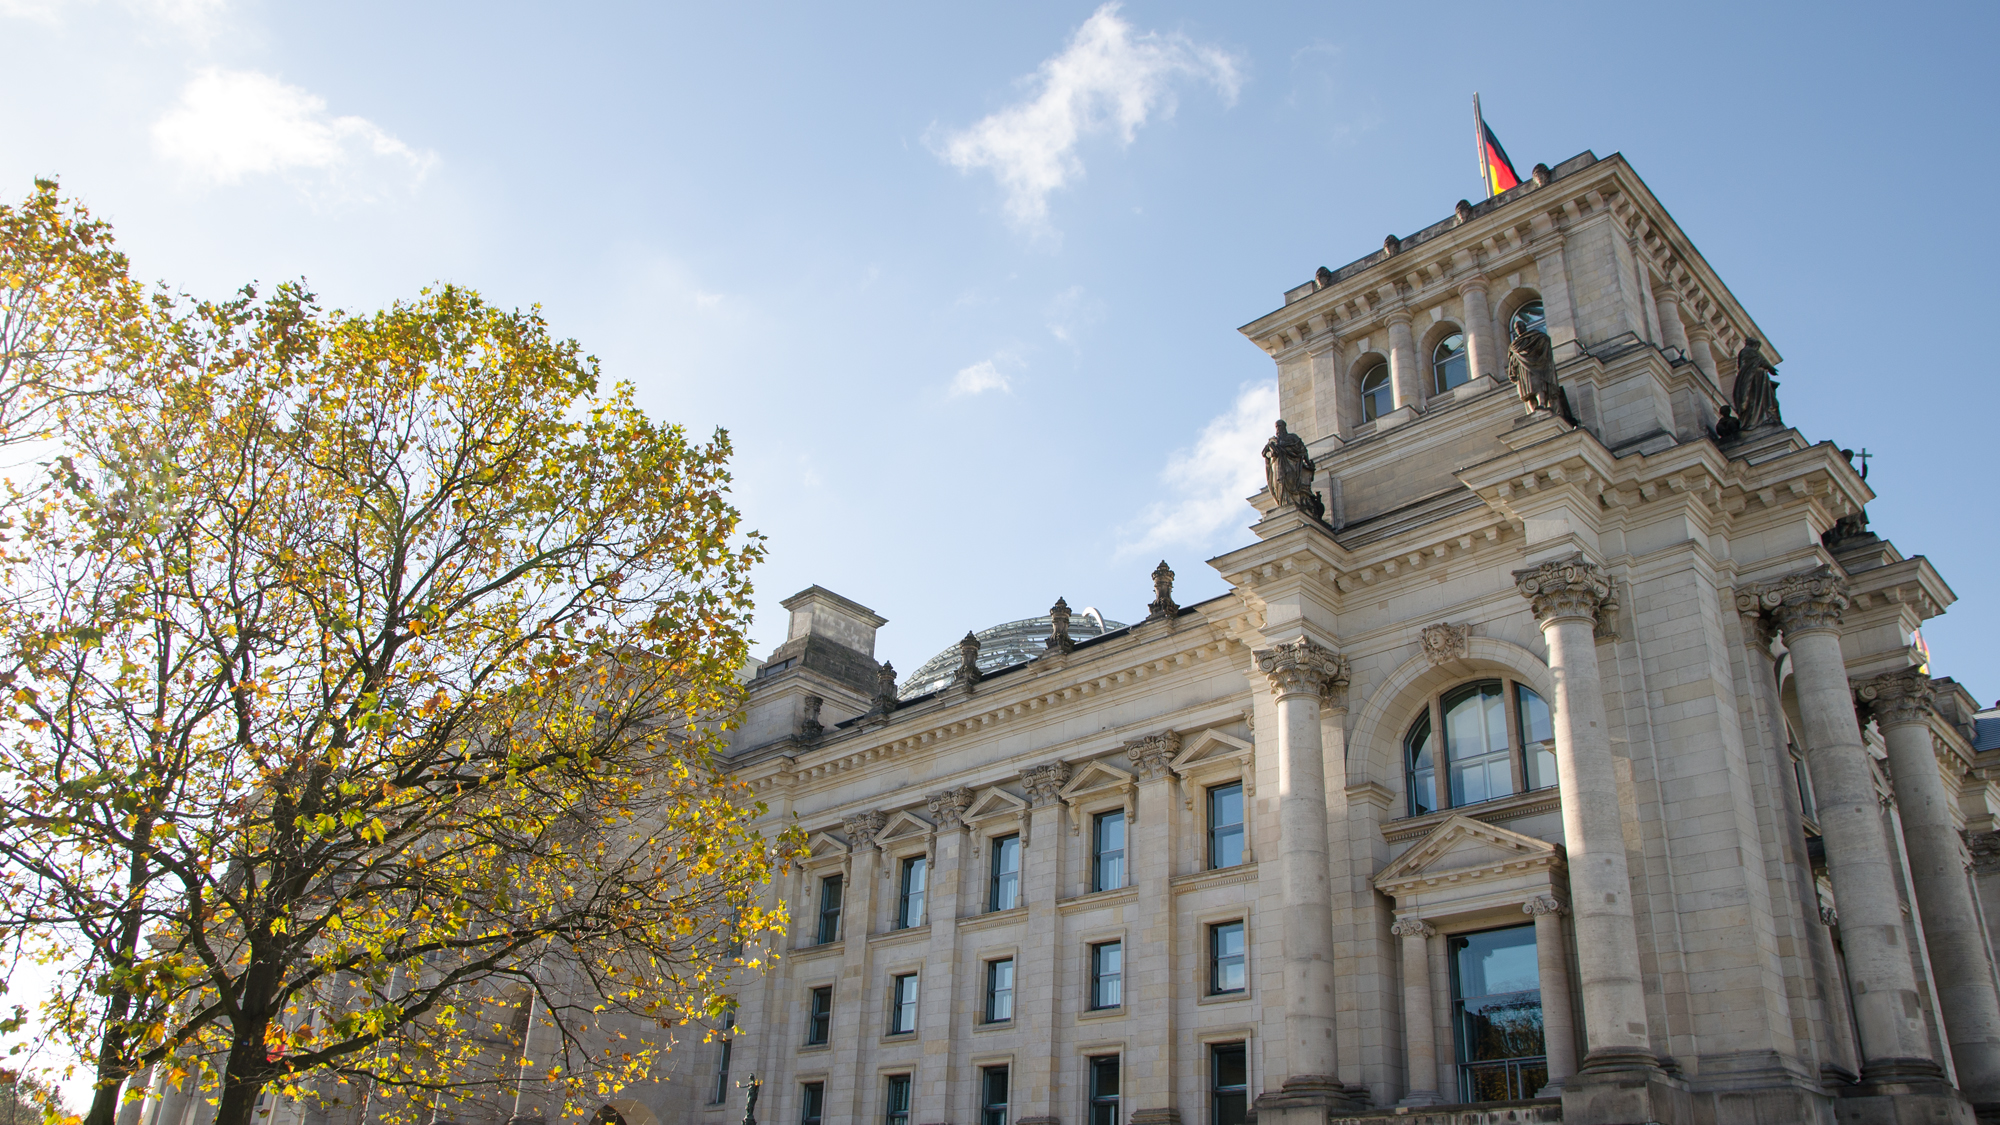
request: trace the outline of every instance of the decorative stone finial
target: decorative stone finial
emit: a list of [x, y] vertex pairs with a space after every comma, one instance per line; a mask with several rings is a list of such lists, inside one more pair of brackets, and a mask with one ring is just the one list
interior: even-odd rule
[[885, 660], [878, 668], [876, 689], [870, 714], [885, 717], [895, 710], [898, 704], [896, 689], [896, 674], [891, 662]]
[[1471, 220], [1473, 213], [1473, 206], [1468, 200], [1462, 199], [1455, 206], [1455, 217], [1460, 225]]
[[953, 829], [963, 826], [965, 813], [974, 797], [974, 791], [968, 787], [959, 787], [931, 797], [926, 802], [938, 829]]
[[1065, 599], [1060, 596], [1050, 610], [1052, 633], [1045, 643], [1045, 653], [1061, 655], [1073, 651], [1074, 643], [1068, 632], [1072, 614]]
[[1332, 285], [1334, 280], [1333, 272], [1325, 266], [1320, 266], [1315, 273], [1315, 280], [1316, 290], [1322, 290]]
[[881, 848], [875, 838], [886, 822], [886, 815], [879, 811], [868, 811], [846, 818], [843, 822], [843, 830], [848, 840], [850, 850], [857, 850], [865, 846]]
[[1818, 630], [1838, 630], [1843, 612], [1849, 603], [1843, 582], [1826, 566], [1817, 569], [1742, 588], [1737, 595], [1739, 613], [1760, 612], [1771, 615], [1787, 635]]
[[1147, 620], [1171, 619], [1177, 615], [1180, 608], [1172, 596], [1175, 574], [1163, 558], [1151, 575], [1156, 596], [1149, 606], [1149, 614]]
[[1181, 751], [1181, 735], [1175, 731], [1168, 731], [1126, 742], [1127, 759], [1142, 780], [1153, 780], [1167, 776], [1171, 771], [1171, 762]]
[[1415, 937], [1428, 938], [1435, 934], [1435, 927], [1415, 917], [1404, 917], [1396, 920], [1391, 927], [1392, 935], [1399, 937]]
[[1545, 186], [1553, 180], [1552, 170], [1544, 163], [1536, 163], [1531, 172], [1531, 180], [1538, 186]]
[[805, 742], [819, 738], [823, 732], [823, 727], [819, 719], [824, 700], [816, 695], [806, 695], [802, 702], [802, 715], [799, 727], [798, 737]]
[[960, 664], [953, 676], [953, 684], [965, 686], [968, 690], [983, 677], [977, 662], [982, 644], [970, 629], [957, 645], [961, 656]]
[[1286, 422], [1277, 420], [1274, 434], [1263, 449], [1268, 488], [1272, 499], [1280, 508], [1295, 508], [1323, 523], [1325, 515], [1324, 502], [1313, 488], [1316, 465], [1308, 453], [1305, 442], [1295, 434], [1289, 433]]
[[1044, 765], [1031, 767], [1021, 773], [1022, 783], [1029, 793], [1031, 806], [1043, 806], [1055, 802], [1063, 785], [1071, 778], [1072, 770], [1068, 763], [1059, 760]]
[[1524, 914], [1535, 915], [1561, 914], [1567, 911], [1567, 906], [1554, 896], [1546, 895], [1539, 895], [1524, 903], [1522, 909]]
[[1926, 722], [1935, 709], [1936, 692], [1929, 675], [1913, 668], [1875, 677], [1858, 686], [1855, 693], [1858, 701], [1865, 706], [1883, 728], [1895, 725]]
[[1280, 643], [1255, 654], [1259, 667], [1270, 680], [1274, 693], [1280, 697], [1294, 694], [1311, 693], [1325, 697], [1346, 686], [1348, 679], [1348, 666], [1345, 658], [1302, 636], [1293, 641]]
[[1389, 255], [1393, 255], [1399, 252], [1401, 248], [1401, 239], [1397, 236], [1390, 234], [1385, 237], [1383, 244], [1385, 253]]
[[1421, 644], [1423, 653], [1430, 664], [1437, 666], [1466, 659], [1469, 655], [1470, 626], [1439, 623], [1423, 628], [1421, 635]]
[[1534, 567], [1512, 572], [1521, 594], [1529, 599], [1537, 620], [1543, 624], [1564, 618], [1579, 617], [1588, 618], [1601, 625], [1617, 608], [1609, 579], [1600, 568], [1578, 553], [1563, 559], [1550, 561]]

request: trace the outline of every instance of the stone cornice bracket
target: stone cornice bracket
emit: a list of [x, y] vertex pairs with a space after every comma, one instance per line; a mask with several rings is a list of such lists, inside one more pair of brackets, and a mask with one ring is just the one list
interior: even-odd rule
[[1610, 578], [1580, 552], [1566, 558], [1543, 563], [1538, 566], [1512, 572], [1520, 593], [1530, 600], [1533, 613], [1542, 625], [1567, 618], [1591, 619], [1600, 635], [1604, 634], [1604, 624], [1618, 609]]
[[850, 853], [864, 846], [873, 847], [879, 851], [882, 845], [875, 838], [886, 822], [886, 815], [879, 811], [869, 811], [846, 818], [842, 823], [843, 832], [848, 839]]
[[1745, 588], [1737, 594], [1739, 613], [1763, 612], [1775, 619], [1783, 632], [1791, 634], [1821, 630], [1838, 632], [1842, 613], [1850, 603], [1844, 583], [1830, 568], [1823, 566], [1815, 570], [1787, 576]]
[[1171, 764], [1181, 751], [1182, 741], [1180, 733], [1171, 730], [1125, 743], [1127, 758], [1141, 780], [1149, 781], [1169, 776], [1172, 772]]
[[1936, 692], [1928, 675], [1915, 668], [1874, 677], [1858, 685], [1855, 690], [1856, 700], [1871, 713], [1881, 727], [1911, 723], [1926, 723], [1935, 710]]
[[1295, 640], [1281, 643], [1255, 653], [1259, 669], [1269, 678], [1274, 695], [1281, 699], [1290, 695], [1311, 693], [1328, 699], [1346, 688], [1349, 680], [1348, 662], [1344, 657], [1302, 636]]
[[1435, 934], [1435, 928], [1420, 919], [1413, 917], [1404, 917], [1396, 920], [1391, 927], [1391, 934], [1398, 937], [1408, 937], [1413, 936], [1428, 938]]
[[1469, 655], [1470, 626], [1439, 623], [1423, 628], [1420, 638], [1422, 651], [1428, 662], [1434, 666], [1465, 660]]
[[975, 794], [970, 787], [961, 787], [930, 797], [927, 802], [927, 807], [932, 815], [938, 830], [961, 829], [965, 827], [964, 816]]
[[1529, 915], [1561, 914], [1567, 912], [1568, 906], [1552, 895], [1539, 895], [1525, 902], [1522, 907], [1522, 913]]
[[1022, 784], [1029, 792], [1031, 806], [1039, 807], [1057, 803], [1061, 789], [1069, 780], [1072, 774], [1071, 765], [1060, 760], [1043, 765], [1030, 767], [1021, 773]]

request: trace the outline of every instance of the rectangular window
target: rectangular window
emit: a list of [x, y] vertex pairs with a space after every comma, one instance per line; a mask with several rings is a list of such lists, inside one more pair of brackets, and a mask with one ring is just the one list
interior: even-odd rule
[[900, 890], [897, 924], [897, 928], [908, 928], [923, 925], [927, 874], [927, 857], [919, 856], [903, 860], [901, 867]]
[[1211, 1125], [1245, 1125], [1247, 1105], [1247, 1055], [1244, 1043], [1213, 1044], [1210, 1049], [1211, 1093]]
[[1094, 819], [1093, 842], [1092, 891], [1114, 890], [1125, 886], [1125, 813], [1121, 810], [1097, 815]]
[[911, 1075], [890, 1075], [886, 1081], [884, 1125], [909, 1125], [911, 1104]]
[[991, 841], [992, 854], [989, 899], [989, 911], [1012, 910], [1019, 902], [1019, 888], [1021, 849], [1019, 835], [1015, 834], [996, 838]]
[[730, 1039], [724, 1038], [719, 1041], [718, 1060], [709, 1099], [711, 1105], [721, 1104], [726, 1101], [729, 1089], [729, 1074], [732, 1043]]
[[892, 982], [892, 1005], [889, 1034], [904, 1034], [916, 1031], [918, 992], [918, 975], [913, 973], [895, 976]]
[[820, 945], [838, 940], [843, 893], [843, 877], [836, 874], [821, 879], [817, 940]]
[[1089, 1059], [1090, 1105], [1090, 1125], [1120, 1125], [1119, 1096], [1120, 1060], [1118, 1055], [1093, 1057]]
[[809, 1018], [806, 1041], [807, 1045], [826, 1045], [829, 1041], [833, 986], [821, 986], [811, 989], [809, 1004]]
[[822, 1125], [824, 1102], [824, 1084], [819, 1082], [802, 1084], [802, 1109], [800, 1125]]
[[1014, 960], [1010, 958], [987, 962], [985, 1016], [986, 1022], [1002, 1022], [1011, 1020], [1014, 979]]
[[1009, 1068], [1005, 1066], [983, 1067], [981, 1078], [981, 1125], [1008, 1125]]
[[1453, 1016], [1462, 1102], [1529, 1099], [1548, 1082], [1535, 928], [1532, 924], [1449, 937]]
[[1118, 1008], [1122, 1003], [1122, 942], [1112, 941], [1090, 946], [1091, 964], [1091, 982], [1090, 1009]]
[[1243, 861], [1244, 821], [1243, 793], [1241, 782], [1235, 782], [1208, 789], [1209, 863], [1210, 868], [1225, 868], [1240, 865]]
[[1210, 949], [1211, 957], [1210, 992], [1216, 994], [1243, 992], [1247, 986], [1244, 923], [1239, 920], [1210, 926]]
[[1557, 786], [1558, 780], [1551, 711], [1539, 695], [1524, 685], [1516, 683], [1515, 687], [1520, 740], [1523, 749], [1526, 789], [1535, 790]]

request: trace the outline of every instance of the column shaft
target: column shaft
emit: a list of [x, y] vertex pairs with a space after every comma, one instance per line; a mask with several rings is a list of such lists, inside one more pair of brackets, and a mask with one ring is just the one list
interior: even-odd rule
[[1469, 370], [1474, 378], [1482, 376], [1502, 377], [1504, 373], [1500, 369], [1502, 356], [1495, 342], [1489, 307], [1486, 280], [1482, 277], [1469, 279], [1459, 287], [1464, 306], [1465, 329]]
[[1425, 397], [1421, 383], [1420, 365], [1413, 334], [1411, 317], [1407, 312], [1399, 311], [1389, 314], [1390, 359], [1391, 377], [1395, 407], [1420, 407]]
[[1127, 1119], [1135, 1125], [1167, 1125], [1181, 1120], [1176, 1100], [1174, 990], [1180, 975], [1176, 970], [1171, 858], [1173, 841], [1174, 791], [1170, 762], [1180, 749], [1179, 736], [1171, 733], [1128, 743], [1128, 758], [1140, 780], [1136, 797], [1136, 821], [1128, 826], [1128, 867], [1138, 892], [1138, 923], [1132, 944], [1124, 951], [1124, 988], [1128, 1012], [1135, 1020], [1135, 1045], [1125, 1061], [1123, 1104], [1131, 1108]]
[[1015, 969], [1015, 1026], [1022, 1031], [1020, 1042], [1027, 1045], [1024, 1073], [1010, 1077], [1010, 1093], [1017, 1122], [1033, 1117], [1056, 1119], [1063, 1113], [1055, 1092], [1060, 1073], [1054, 1051], [1057, 1036], [1055, 1029], [1062, 1008], [1060, 967], [1065, 951], [1056, 946], [1061, 937], [1061, 920], [1055, 908], [1061, 895], [1064, 841], [1067, 836], [1058, 791], [1071, 775], [1067, 763], [1057, 762], [1024, 771], [1022, 777], [1032, 805], [1023, 835], [1021, 894], [1029, 917]]
[[1434, 929], [1419, 919], [1401, 919], [1392, 926], [1392, 933], [1401, 938], [1406, 1076], [1406, 1095], [1398, 1104], [1404, 1106], [1433, 1105], [1443, 1101], [1438, 1091], [1438, 1073], [1429, 945]]
[[[968, 842], [961, 817], [965, 804], [955, 793], [932, 799], [929, 806], [936, 820], [925, 904], [930, 932], [925, 969], [921, 980], [919, 1024], [924, 1054], [917, 1090], [926, 1120], [953, 1121], [956, 1107], [953, 1086], [959, 1068], [958, 1047], [969, 1029], [960, 1025], [957, 988], [968, 987], [977, 993], [984, 988], [983, 966], [960, 966], [958, 959], [957, 924], [962, 865]], [[968, 799], [970, 790], [960, 790]]]
[[1525, 905], [1524, 910], [1534, 916], [1548, 1081], [1538, 1096], [1550, 1096], [1558, 1092], [1576, 1068], [1575, 1033], [1567, 960], [1561, 915], [1565, 908], [1554, 897], [1542, 896]]
[[1670, 289], [1655, 291], [1656, 312], [1660, 323], [1664, 343], [1667, 347], [1679, 349], [1693, 359], [1688, 333], [1680, 317], [1678, 296]]

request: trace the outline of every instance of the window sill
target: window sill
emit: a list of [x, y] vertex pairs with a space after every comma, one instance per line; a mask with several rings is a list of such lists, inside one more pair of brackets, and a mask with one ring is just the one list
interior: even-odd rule
[[798, 1054], [805, 1055], [830, 1051], [830, 1042], [828, 1043], [806, 1044], [799, 1047]]
[[1252, 883], [1256, 881], [1257, 863], [1251, 861], [1224, 868], [1212, 868], [1174, 877], [1169, 881], [1174, 893], [1179, 894], [1202, 889], [1212, 886], [1242, 883]]
[[1225, 993], [1211, 993], [1198, 998], [1196, 1002], [1199, 1005], [1215, 1005], [1247, 1001], [1251, 997], [1248, 989], [1236, 991]]
[[1524, 818], [1560, 810], [1561, 805], [1558, 787], [1550, 787], [1510, 795], [1475, 804], [1449, 808], [1392, 821], [1383, 826], [1383, 836], [1386, 842], [1395, 843], [1421, 837], [1454, 815], [1462, 815], [1490, 823]]
[[1121, 1018], [1126, 1015], [1125, 1009], [1122, 1005], [1114, 1007], [1087, 1009], [1076, 1017], [1079, 1021], [1088, 1020], [1099, 1020]]
[[1059, 911], [1065, 913], [1114, 905], [1120, 905], [1137, 899], [1137, 888], [1133, 884], [1112, 890], [1089, 892], [1058, 901], [1057, 907]]
[[1028, 908], [1024, 904], [1006, 910], [985, 912], [961, 918], [958, 922], [959, 930], [973, 929], [994, 926], [1025, 920]]
[[895, 929], [871, 935], [867, 939], [870, 946], [889, 944], [922, 939], [927, 940], [930, 933], [929, 924]]
[[1014, 1021], [1010, 1018], [1005, 1020], [982, 1021], [975, 1024], [973, 1029], [975, 1033], [1008, 1030], [1012, 1030]]
[[844, 940], [837, 940], [832, 942], [811, 944], [795, 948], [788, 953], [790, 957], [797, 960], [808, 960], [838, 952], [844, 948]]
[[911, 1031], [891, 1033], [880, 1036], [878, 1041], [882, 1045], [891, 1045], [918, 1041], [918, 1033], [914, 1030]]

